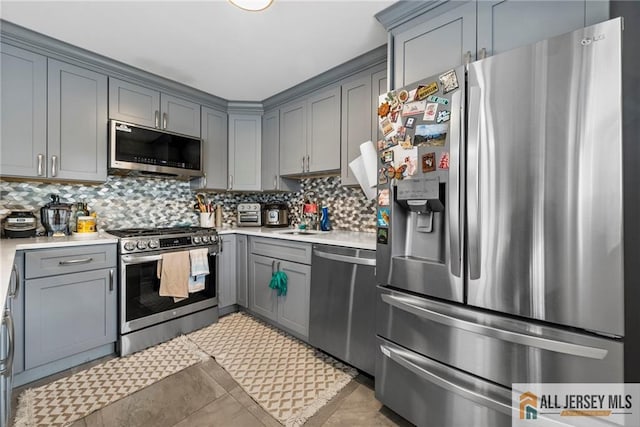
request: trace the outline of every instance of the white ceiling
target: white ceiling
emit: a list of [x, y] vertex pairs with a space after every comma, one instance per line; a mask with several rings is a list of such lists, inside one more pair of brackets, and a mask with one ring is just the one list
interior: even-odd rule
[[237, 8], [225, 0], [189, 1], [1, 1], [0, 15], [3, 19], [55, 38], [229, 100], [262, 100], [386, 43], [386, 32], [373, 16], [394, 2], [389, 0], [361, 1], [293, 0], [275, 0], [271, 7], [261, 12], [248, 12]]

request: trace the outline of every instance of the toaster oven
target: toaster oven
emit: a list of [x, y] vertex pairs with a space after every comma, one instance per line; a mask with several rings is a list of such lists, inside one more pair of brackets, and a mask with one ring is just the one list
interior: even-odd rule
[[237, 207], [237, 226], [244, 226], [259, 227], [262, 225], [261, 214], [261, 205], [258, 203], [239, 203]]

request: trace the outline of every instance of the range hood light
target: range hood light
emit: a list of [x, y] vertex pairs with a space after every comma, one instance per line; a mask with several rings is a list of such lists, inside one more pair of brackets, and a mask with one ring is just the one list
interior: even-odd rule
[[229, 0], [232, 4], [244, 10], [251, 11], [261, 11], [266, 9], [272, 4], [273, 0]]

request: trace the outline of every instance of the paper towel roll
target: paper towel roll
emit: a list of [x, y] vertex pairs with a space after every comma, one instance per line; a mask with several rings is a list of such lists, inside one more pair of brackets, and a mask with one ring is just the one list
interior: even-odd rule
[[372, 188], [369, 184], [367, 174], [365, 171], [366, 167], [362, 156], [356, 157], [356, 159], [349, 163], [349, 167], [353, 173], [356, 179], [360, 185], [368, 199], [374, 199], [376, 195], [376, 188]]
[[377, 164], [378, 160], [377, 155], [377, 151], [376, 147], [372, 141], [368, 141], [360, 144], [360, 151], [363, 159], [368, 185], [370, 187], [375, 187], [377, 184]]

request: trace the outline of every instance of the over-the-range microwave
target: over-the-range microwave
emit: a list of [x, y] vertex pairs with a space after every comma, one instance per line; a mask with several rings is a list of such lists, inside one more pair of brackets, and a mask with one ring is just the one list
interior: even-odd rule
[[109, 124], [109, 169], [111, 173], [138, 171], [154, 174], [166, 174], [187, 177], [202, 176], [202, 140], [197, 138], [115, 120], [111, 120]]

